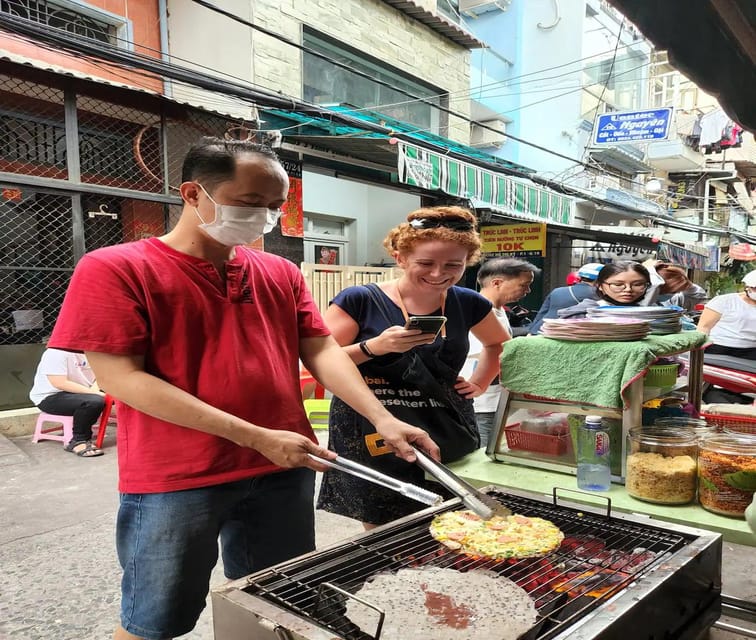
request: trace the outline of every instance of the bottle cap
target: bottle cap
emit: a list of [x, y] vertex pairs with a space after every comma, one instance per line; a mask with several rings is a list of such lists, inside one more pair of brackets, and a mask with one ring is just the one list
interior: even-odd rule
[[593, 415], [588, 415], [585, 420], [586, 422], [595, 423], [600, 423], [602, 422], [602, 418], [601, 416]]

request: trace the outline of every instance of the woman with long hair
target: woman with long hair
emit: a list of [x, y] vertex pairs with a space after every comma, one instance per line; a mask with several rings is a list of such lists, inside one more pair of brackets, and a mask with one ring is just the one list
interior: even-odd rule
[[641, 306], [647, 291], [651, 285], [651, 279], [649, 271], [639, 263], [631, 261], [622, 261], [606, 264], [599, 272], [594, 285], [597, 299], [586, 299], [571, 307], [559, 310], [558, 314], [560, 318], [572, 318], [585, 316], [589, 308], [608, 305], [619, 306]]

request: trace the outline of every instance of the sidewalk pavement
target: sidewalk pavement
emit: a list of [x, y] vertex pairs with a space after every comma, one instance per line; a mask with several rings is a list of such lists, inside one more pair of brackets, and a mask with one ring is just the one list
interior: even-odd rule
[[[0, 640], [110, 640], [119, 618], [120, 570], [115, 551], [114, 532], [118, 502], [117, 485], [116, 428], [110, 427], [104, 441], [105, 456], [83, 460], [65, 451], [59, 442], [47, 441], [32, 445], [30, 436], [12, 438], [0, 437]], [[362, 532], [362, 526], [354, 520], [318, 511], [316, 526], [317, 546], [321, 548]], [[181, 638], [195, 640], [213, 640], [210, 598], [195, 630]], [[226, 582], [220, 560], [211, 578], [211, 589]]]
[[[0, 640], [109, 640], [118, 619], [120, 570], [114, 548], [114, 525], [117, 508], [115, 428], [110, 428], [105, 439], [105, 456], [84, 460], [64, 451], [60, 443], [48, 440], [32, 445], [30, 436], [11, 438], [0, 436], [0, 632]], [[756, 602], [756, 552], [755, 548], [724, 543], [724, 592]], [[317, 511], [316, 528], [318, 549], [362, 532], [362, 527], [353, 520]], [[181, 638], [195, 640], [213, 640], [210, 600], [195, 630]], [[740, 636], [714, 629], [710, 640], [732, 640]], [[226, 582], [219, 563], [211, 579], [211, 588]]]

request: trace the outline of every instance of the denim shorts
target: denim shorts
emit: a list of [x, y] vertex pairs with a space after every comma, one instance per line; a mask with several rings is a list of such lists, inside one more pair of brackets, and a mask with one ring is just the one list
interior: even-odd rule
[[121, 613], [121, 626], [131, 634], [150, 640], [162, 640], [179, 636], [191, 631], [205, 606], [211, 572], [218, 559], [218, 539], [220, 535], [225, 576], [236, 579], [315, 549], [313, 496], [314, 492], [314, 471], [307, 469], [294, 469], [231, 483], [184, 491], [150, 494], [122, 494], [116, 528], [117, 553], [123, 570]]

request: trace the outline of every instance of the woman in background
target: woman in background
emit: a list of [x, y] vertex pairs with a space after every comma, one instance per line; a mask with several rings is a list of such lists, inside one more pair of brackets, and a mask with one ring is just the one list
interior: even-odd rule
[[50, 348], [44, 351], [35, 374], [33, 386], [29, 396], [33, 403], [44, 412], [56, 415], [73, 416], [73, 437], [65, 446], [65, 450], [85, 458], [101, 456], [104, 452], [92, 443], [92, 427], [102, 412], [105, 405], [104, 394], [97, 386], [94, 375], [84, 355]]
[[727, 355], [756, 361], [756, 269], [747, 274], [743, 279], [744, 291], [716, 296], [706, 304], [698, 323], [698, 330], [708, 334], [714, 343], [706, 349], [706, 353]]
[[647, 306], [642, 304], [647, 291], [651, 285], [651, 277], [648, 270], [639, 263], [631, 261], [621, 261], [604, 265], [595, 280], [596, 300], [587, 299], [571, 307], [563, 309], [558, 312], [560, 318], [566, 318], [585, 317], [588, 309], [606, 305], [621, 306]]

